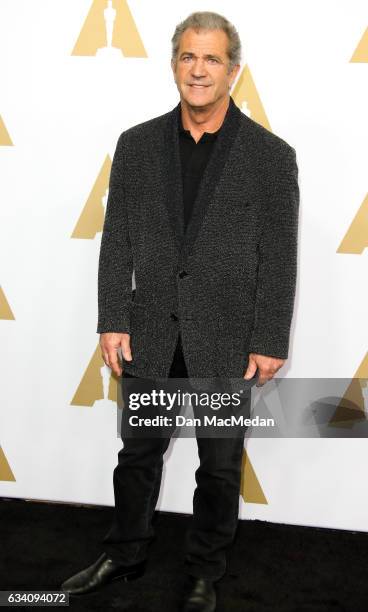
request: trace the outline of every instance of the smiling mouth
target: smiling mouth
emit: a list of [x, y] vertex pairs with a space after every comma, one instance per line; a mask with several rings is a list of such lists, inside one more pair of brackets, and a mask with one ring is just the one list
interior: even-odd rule
[[189, 84], [190, 87], [199, 88], [205, 88], [210, 86], [208, 85], [192, 84], [191, 84]]

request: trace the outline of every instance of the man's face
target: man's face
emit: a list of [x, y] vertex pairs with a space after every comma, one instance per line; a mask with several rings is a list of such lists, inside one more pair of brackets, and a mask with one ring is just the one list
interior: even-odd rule
[[229, 89], [234, 81], [240, 67], [239, 65], [234, 66], [232, 72], [228, 73], [229, 59], [227, 54], [228, 40], [226, 33], [221, 30], [202, 30], [198, 32], [190, 28], [184, 31], [181, 37], [177, 56], [176, 65], [171, 61], [174, 78], [181, 97], [189, 106], [199, 108], [214, 104], [229, 95]]

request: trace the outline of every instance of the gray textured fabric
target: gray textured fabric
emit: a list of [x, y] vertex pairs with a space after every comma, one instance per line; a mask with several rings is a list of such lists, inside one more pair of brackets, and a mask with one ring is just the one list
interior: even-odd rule
[[[286, 359], [288, 354], [290, 329], [294, 305], [297, 270], [297, 245], [299, 198], [298, 173], [295, 149], [241, 112], [230, 97], [228, 111], [203, 176], [186, 233], [183, 228], [183, 199], [177, 122], [180, 103], [169, 112], [125, 130], [118, 139], [112, 165], [107, 205], [100, 250], [98, 274], [98, 320], [97, 333], [130, 331], [133, 362], [123, 361], [123, 368], [132, 375], [167, 378], [180, 329], [189, 377], [242, 377], [247, 366], [249, 351]], [[132, 292], [132, 274], [134, 268], [136, 289]]]

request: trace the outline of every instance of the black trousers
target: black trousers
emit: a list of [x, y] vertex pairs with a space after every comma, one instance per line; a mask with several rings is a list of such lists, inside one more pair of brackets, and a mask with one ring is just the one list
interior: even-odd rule
[[[190, 526], [187, 532], [183, 563], [185, 572], [195, 576], [201, 576], [216, 580], [222, 577], [226, 570], [226, 553], [234, 538], [238, 522], [241, 469], [245, 429], [233, 437], [197, 437], [198, 452], [200, 464], [195, 473], [196, 486], [193, 498], [193, 513]], [[114, 517], [110, 530], [103, 539], [103, 549], [110, 557], [123, 564], [130, 565], [147, 558], [149, 545], [155, 535], [152, 520], [160, 490], [164, 454], [170, 442], [170, 437], [126, 437], [124, 432], [123, 418], [121, 435], [124, 446], [118, 454], [118, 462], [113, 474], [115, 504]], [[169, 376], [176, 378], [184, 378], [188, 376], [181, 345], [180, 334]], [[123, 372], [122, 385], [125, 377], [135, 378]], [[145, 382], [137, 378], [141, 385]]]

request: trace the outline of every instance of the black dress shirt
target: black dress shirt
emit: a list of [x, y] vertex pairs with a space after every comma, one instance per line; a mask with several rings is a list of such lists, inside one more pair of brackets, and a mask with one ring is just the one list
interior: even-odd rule
[[184, 212], [184, 230], [187, 227], [191, 214], [202, 176], [208, 161], [217, 136], [221, 129], [221, 127], [215, 133], [204, 132], [197, 144], [189, 131], [183, 128], [181, 110], [178, 114], [179, 143], [181, 162], [183, 186]]

